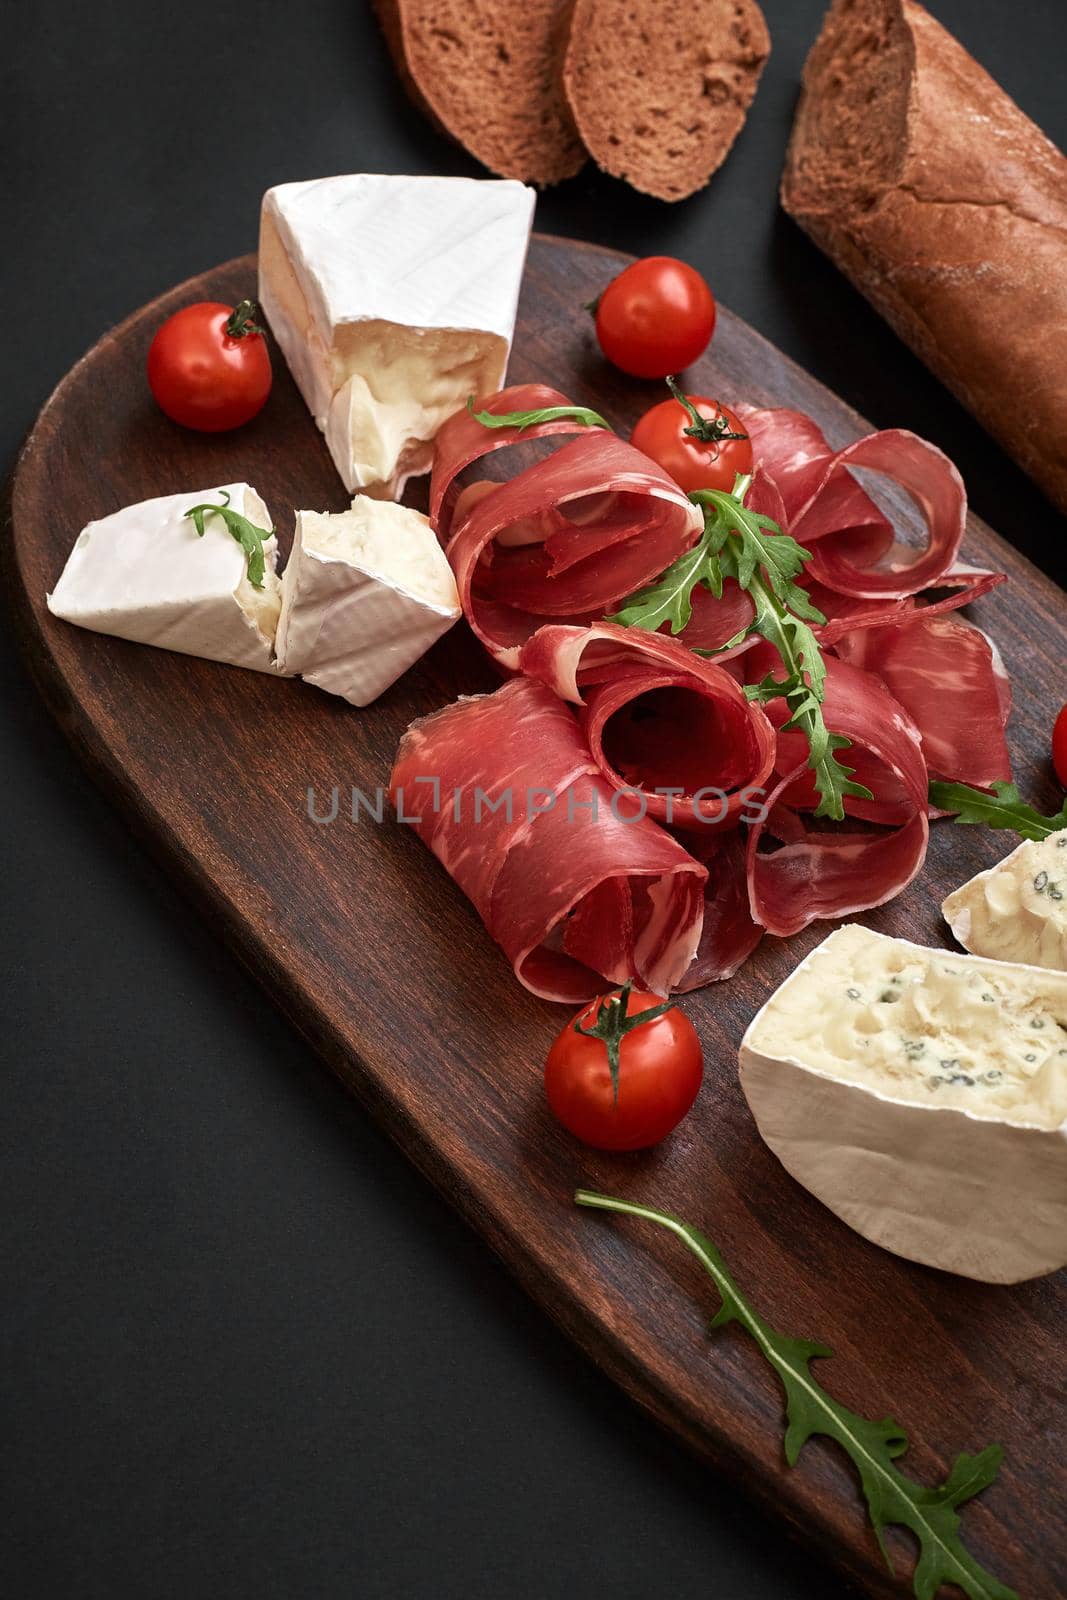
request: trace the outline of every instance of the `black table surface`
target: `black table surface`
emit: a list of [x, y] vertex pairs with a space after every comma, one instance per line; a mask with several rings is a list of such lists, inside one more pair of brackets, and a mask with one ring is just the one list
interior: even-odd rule
[[[0, 899], [3, 1091], [0, 1143], [4, 1504], [0, 1591], [11, 1596], [171, 1600], [412, 1597], [416, 1600], [565, 1600], [594, 1592], [622, 1600], [824, 1600], [841, 1586], [632, 1408], [549, 1324], [333, 1081], [165, 881], [90, 786], [1, 638], [4, 893]], [[260, 193], [276, 182], [349, 170], [473, 173], [479, 169], [410, 109], [398, 88], [367, 6], [356, 0], [19, 5], [6, 0], [4, 183], [2, 447], [7, 464], [54, 382], [111, 323], [180, 279], [254, 247]], [[640, 196], [591, 169], [539, 201], [538, 227], [635, 251], [681, 254], [702, 268], [723, 300], [880, 425], [905, 424], [939, 442], [961, 466], [977, 511], [1050, 572], [1061, 562], [1064, 523], [779, 211], [775, 191], [803, 57], [819, 26], [821, 0], [765, 0], [774, 51], [740, 143], [707, 191], [674, 208]], [[1059, 144], [1067, 140], [1062, 0], [935, 0], [932, 8]]]

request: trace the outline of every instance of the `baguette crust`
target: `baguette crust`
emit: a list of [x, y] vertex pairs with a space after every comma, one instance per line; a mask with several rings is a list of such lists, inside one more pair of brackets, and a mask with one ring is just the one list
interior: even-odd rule
[[1058, 506], [1067, 511], [1067, 160], [962, 47], [914, 0], [835, 0], [807, 62], [781, 189], [782, 205]]

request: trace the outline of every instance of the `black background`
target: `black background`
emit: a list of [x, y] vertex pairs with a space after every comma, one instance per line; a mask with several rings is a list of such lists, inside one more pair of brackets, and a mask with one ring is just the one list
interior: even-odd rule
[[[632, 1409], [557, 1333], [339, 1089], [136, 847], [84, 778], [2, 640], [2, 1013], [3, 1471], [6, 1503], [0, 1591], [11, 1596], [271, 1600], [275, 1597], [562, 1600], [594, 1592], [626, 1600], [823, 1600], [841, 1587]], [[154, 5], [143, 0], [69, 0], [65, 5], [5, 5], [3, 58], [2, 447], [7, 464], [51, 386], [108, 325], [182, 278], [254, 247], [260, 193], [277, 181], [351, 170], [476, 172], [403, 101], [367, 8], [360, 0]], [[938, 441], [961, 465], [977, 510], [1049, 571], [1062, 570], [1063, 522], [779, 212], [775, 191], [801, 64], [822, 15], [820, 0], [765, 0], [774, 49], [746, 130], [710, 190], [672, 209], [589, 171], [539, 201], [538, 226], [635, 251], [679, 253], [703, 268], [721, 298], [880, 425], [905, 424]], [[1062, 0], [936, 0], [932, 8], [1059, 144], [1067, 143]]]

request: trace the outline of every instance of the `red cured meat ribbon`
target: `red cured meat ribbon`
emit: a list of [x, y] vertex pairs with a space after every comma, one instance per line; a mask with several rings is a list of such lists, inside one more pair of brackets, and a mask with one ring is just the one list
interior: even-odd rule
[[[444, 539], [467, 621], [500, 667], [515, 671], [521, 645], [545, 622], [561, 619], [591, 621], [608, 613], [623, 599], [655, 578], [696, 541], [703, 527], [702, 515], [675, 482], [654, 463], [608, 431], [588, 428], [507, 482], [452, 497], [458, 473], [484, 455], [520, 440], [518, 429], [487, 430], [466, 412], [447, 422], [437, 438], [430, 510], [439, 535]], [[536, 385], [503, 391], [483, 404], [495, 410], [527, 409], [522, 402], [565, 403], [564, 397]], [[521, 431], [522, 440], [575, 429], [550, 422]]]
[[[846, 817], [882, 827], [853, 832], [846, 823], [827, 829], [811, 827], [805, 817], [818, 803], [805, 734], [781, 726], [788, 716], [783, 701], [771, 702], [766, 710], [779, 729], [776, 758], [778, 781], [768, 796], [766, 818], [749, 827], [746, 864], [750, 906], [754, 919], [774, 935], [791, 935], [818, 919], [844, 917], [877, 906], [899, 894], [922, 868], [928, 843], [927, 774], [918, 728], [877, 677], [831, 656], [826, 658], [827, 672], [823, 713], [827, 728], [852, 742], [839, 756], [874, 798], [845, 798]], [[773, 650], [762, 644], [743, 660], [750, 678], [776, 671]], [[779, 840], [779, 847], [769, 854], [760, 847]]]
[[[718, 600], [702, 585], [692, 591], [692, 618], [679, 638], [603, 620], [693, 545], [703, 516], [664, 472], [614, 435], [570, 419], [490, 430], [464, 411], [437, 435], [430, 513], [453, 567], [467, 620], [498, 666], [517, 675], [495, 693], [460, 701], [407, 730], [393, 775], [394, 798], [469, 898], [529, 989], [572, 1004], [630, 978], [660, 993], [731, 977], [764, 935], [790, 936], [819, 919], [852, 916], [897, 896], [922, 868], [929, 839], [928, 775], [985, 785], [1011, 774], [1004, 734], [1011, 692], [995, 645], [954, 611], [1004, 580], [959, 560], [967, 503], [957, 471], [938, 449], [902, 429], [873, 434], [835, 452], [810, 417], [741, 405], [736, 408], [753, 440], [756, 469], [748, 500], [812, 553], [801, 581], [827, 621], [815, 629], [827, 655], [823, 715], [827, 728], [851, 741], [839, 756], [872, 798], [846, 797], [844, 823], [820, 824], [806, 734], [788, 727], [785, 701], [749, 702], [742, 686], [782, 672], [776, 650], [755, 635], [734, 643], [753, 618], [752, 600], [730, 579]], [[874, 472], [891, 485], [887, 504], [917, 507], [927, 527], [923, 549], [904, 544], [852, 469]], [[543, 385], [522, 385], [477, 403], [494, 414], [569, 405], [565, 396]], [[534, 441], [537, 458], [507, 481], [464, 480], [488, 456]], [[433, 779], [440, 799], [430, 809], [411, 798]]]
[[987, 635], [961, 617], [920, 614], [902, 626], [848, 633], [835, 646], [841, 659], [876, 675], [908, 713], [921, 733], [923, 752], [931, 776], [987, 788], [1012, 776], [1005, 729], [1011, 703], [1010, 685], [998, 651]]
[[519, 676], [492, 694], [463, 699], [411, 725], [403, 737], [391, 780], [391, 793], [401, 819], [409, 820], [470, 900], [526, 987], [546, 999], [576, 1004], [630, 978], [656, 993], [669, 993], [688, 969], [700, 938], [707, 871], [668, 833], [646, 817], [629, 816], [594, 764], [574, 711], [545, 685]]
[[[788, 409], [762, 409], [742, 403], [735, 408], [751, 437], [756, 464], [771, 478], [782, 496], [787, 531], [813, 553], [807, 577], [821, 592], [816, 602], [831, 620], [839, 613], [837, 605], [820, 603], [827, 592], [880, 604], [865, 609], [873, 621], [894, 620], [891, 603], [905, 601], [926, 589], [947, 586], [963, 592], [940, 604], [940, 610], [963, 604], [1003, 579], [1002, 575], [961, 567], [957, 560], [966, 520], [966, 493], [956, 467], [937, 447], [904, 429], [875, 432], [836, 451], [831, 448], [813, 419]], [[920, 551], [896, 539], [892, 524], [849, 469], [867, 469], [901, 490], [923, 516], [928, 534], [925, 548]]]
[[560, 697], [581, 707], [581, 724], [598, 770], [614, 788], [639, 790], [646, 813], [660, 822], [687, 828], [734, 827], [760, 800], [775, 759], [775, 731], [763, 710], [748, 701], [735, 678], [670, 637], [606, 623], [586, 628], [564, 625], [542, 627], [521, 649], [520, 671], [549, 685]]

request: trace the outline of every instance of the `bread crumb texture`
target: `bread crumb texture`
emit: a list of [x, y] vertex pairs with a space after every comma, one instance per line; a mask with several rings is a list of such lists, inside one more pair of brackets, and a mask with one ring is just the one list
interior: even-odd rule
[[647, 0], [576, 0], [564, 68], [564, 85], [580, 135], [599, 166], [639, 190], [665, 200], [680, 200], [702, 188], [722, 163], [742, 127], [771, 46], [763, 15], [753, 0], [708, 0], [684, 8]]
[[523, 0], [516, 5], [487, 0], [376, 0], [378, 15], [408, 91], [446, 131], [495, 174], [540, 185], [553, 184], [576, 173], [587, 159], [562, 88], [562, 65], [570, 7], [569, 0]]

